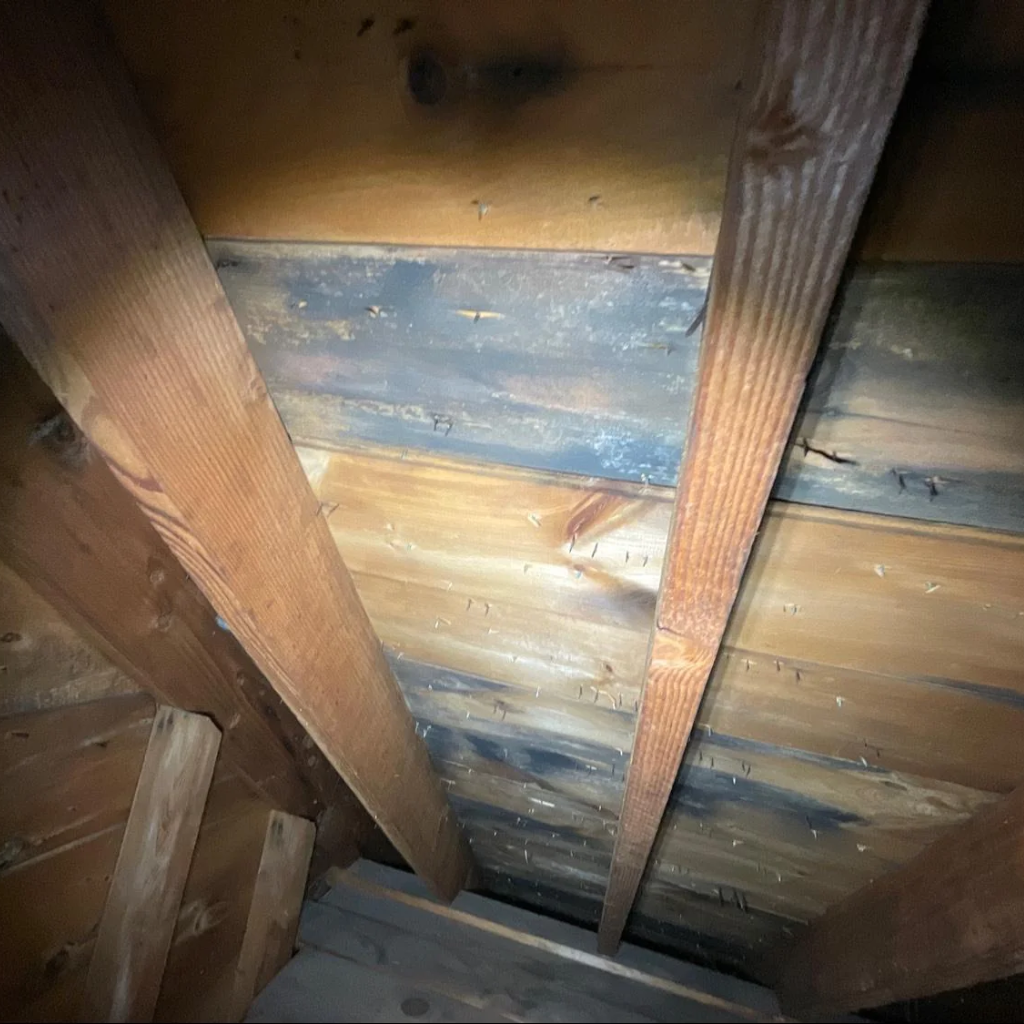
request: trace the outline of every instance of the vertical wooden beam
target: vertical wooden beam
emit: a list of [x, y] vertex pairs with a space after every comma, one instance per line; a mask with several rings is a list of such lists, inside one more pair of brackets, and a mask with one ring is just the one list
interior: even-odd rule
[[696, 392], [633, 750], [599, 933], [599, 946], [609, 954], [617, 948], [667, 803], [789, 433], [850, 242], [917, 43], [926, 0], [831, 0], [827, 3], [769, 0], [763, 6], [749, 77], [749, 96], [731, 156], [723, 217], [713, 270]]
[[412, 867], [444, 897], [452, 898], [464, 882], [472, 860], [414, 723], [217, 279], [198, 234], [104, 32], [87, 6], [62, 0], [42, 0], [29, 6], [0, 4], [0, 286], [5, 302], [5, 327], [152, 520], [155, 527], [296, 716]]
[[161, 706], [157, 712], [100, 924], [87, 978], [83, 1019], [99, 1021], [148, 1021], [152, 1018], [209, 789], [220, 742], [220, 732], [207, 718]]
[[241, 1019], [254, 998], [289, 960], [294, 949], [305, 886], [313, 847], [315, 830], [312, 823], [287, 814], [272, 812], [269, 816], [265, 841], [236, 973], [234, 1019]]
[[1024, 970], [1024, 790], [1023, 786], [933, 843], [907, 864], [847, 897], [809, 925], [785, 956], [777, 987], [784, 1008], [802, 1019], [813, 1020], [902, 1000], [923, 997], [1009, 976]]

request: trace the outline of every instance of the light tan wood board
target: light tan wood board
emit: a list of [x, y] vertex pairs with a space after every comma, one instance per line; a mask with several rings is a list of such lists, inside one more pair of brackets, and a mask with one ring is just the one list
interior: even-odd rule
[[[257, 15], [244, 0], [208, 5], [107, 0], [105, 6], [125, 58], [202, 232], [232, 236], [451, 245], [597, 249], [711, 254], [717, 233], [726, 159], [738, 108], [742, 62], [756, 5], [743, 0], [678, 4], [663, 0], [636, 5], [624, 0], [519, 3], [386, 0], [362, 10], [281, 0], [261, 4]], [[1024, 223], [1016, 194], [1021, 164], [1020, 62], [1024, 47], [1021, 6], [1001, 0], [935, 0], [908, 106], [898, 124], [861, 248], [865, 259], [1021, 260]], [[406, 87], [409, 55], [431, 49], [452, 86], [438, 105], [416, 104]]]
[[[1024, 757], [1009, 736], [1021, 721], [1019, 664], [1024, 645], [1024, 541], [1011, 535], [789, 505], [772, 504], [754, 552], [700, 720], [720, 732], [858, 762], [863, 753], [875, 764], [979, 789], [1007, 792], [1024, 770]], [[333, 532], [382, 637], [399, 655], [503, 683], [522, 694], [523, 706], [509, 705], [510, 722], [534, 709], [528, 725], [586, 739], [628, 741], [629, 727], [612, 724], [635, 703], [671, 512], [671, 490], [431, 458], [387, 450], [335, 452], [301, 449], [305, 467]]]
[[[696, 803], [672, 810], [656, 849], [652, 881], [638, 907], [655, 918], [703, 922], [710, 935], [729, 936], [753, 950], [780, 935], [757, 915], [774, 914], [784, 925], [807, 919], [871, 877], [900, 863], [1016, 781], [1024, 770], [1018, 739], [1024, 712], [1018, 664], [1024, 645], [1024, 541], [1010, 535], [778, 504], [769, 511], [698, 721], [699, 738], [686, 762], [702, 779]], [[478, 822], [469, 828], [477, 858], [489, 869], [583, 894], [600, 891], [610, 847], [671, 509], [672, 491], [379, 450], [332, 452], [302, 448], [303, 463], [378, 631], [395, 653], [395, 666], [456, 804]], [[562, 772], [558, 751], [579, 766]]]
[[[234, 236], [709, 253], [713, 250], [743, 54], [752, 22], [752, 4], [706, 0], [681, 7], [670, 0], [654, 0], [639, 9], [620, 0], [528, 0], [519, 4], [384, 0], [365, 10], [335, 5], [302, 5], [287, 0], [262, 5], [257, 16], [243, 3], [194, 6], [107, 4], [113, 27], [201, 231]], [[410, 66], [419, 86], [409, 89]]]

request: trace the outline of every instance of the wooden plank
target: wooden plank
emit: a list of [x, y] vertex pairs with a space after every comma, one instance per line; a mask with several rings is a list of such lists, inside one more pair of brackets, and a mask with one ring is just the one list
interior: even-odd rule
[[0, 718], [65, 707], [111, 697], [126, 696], [140, 692], [138, 685], [111, 663], [63, 619], [52, 606], [44, 600], [7, 566], [0, 561]]
[[[399, 677], [407, 660], [439, 666], [487, 682], [469, 685], [418, 680], [412, 668], [408, 680], [417, 690], [433, 684], [435, 707], [448, 706], [452, 725], [470, 712], [474, 720], [498, 719], [516, 729], [560, 734], [628, 749], [670, 516], [671, 491], [378, 451], [314, 452], [301, 452], [333, 532], [378, 632], [393, 651]], [[1019, 537], [775, 503], [769, 507], [699, 722], [719, 733], [848, 760], [994, 792], [1008, 792], [1023, 774], [1024, 757], [1016, 737], [1024, 724], [1020, 623], [1024, 546]]]
[[92, 955], [86, 987], [85, 1019], [101, 1020], [151, 1020], [153, 1014], [220, 743], [220, 731], [208, 719], [162, 706], [157, 713]]
[[127, 818], [152, 725], [154, 705], [147, 695], [100, 700], [84, 705], [13, 716], [5, 720], [0, 739], [0, 875], [123, 822]]
[[[870, 879], [915, 855], [923, 846], [995, 798], [993, 794], [846, 761], [716, 735], [696, 740], [685, 761], [685, 784], [672, 792], [662, 836], [651, 860], [647, 895], [683, 888], [715, 903], [737, 901], [737, 911], [758, 911], [804, 921]], [[445, 673], [412, 697], [434, 757], [473, 842], [475, 854], [484, 869], [543, 876], [549, 884], [571, 889], [588, 877], [590, 854], [610, 856], [626, 758], [616, 748], [511, 728], [482, 713], [454, 726], [431, 695], [444, 684]], [[669, 898], [662, 896], [660, 915], [672, 921]]]
[[276, 404], [295, 442], [332, 447], [357, 441], [430, 450], [506, 463], [607, 477], [674, 483], [690, 403], [710, 261], [705, 258], [609, 257], [605, 254], [363, 247], [210, 240], [209, 251]]
[[[328, 783], [297, 758], [296, 746], [305, 733], [275, 708], [275, 695], [231, 634], [219, 628], [215, 612], [130, 497], [8, 339], [0, 338], [0, 398], [5, 410], [0, 457], [0, 557], [15, 568], [114, 663], [166, 704], [212, 715], [225, 734], [224, 752], [257, 791], [272, 804], [312, 814], [317, 809], [311, 781], [320, 782], [320, 800], [329, 796]], [[88, 661], [76, 651], [84, 645], [80, 636], [69, 653], [70, 639], [44, 659], [37, 672], [60, 671], [60, 660], [73, 656], [71, 675], [109, 663], [96, 653]]]
[[181, 901], [154, 1016], [154, 1020], [169, 1023], [239, 1020], [234, 1007], [235, 980], [260, 862], [268, 814], [268, 807], [243, 789], [214, 784], [203, 819]]
[[962, 264], [909, 266], [861, 266], [844, 283], [776, 484], [776, 498], [922, 519], [1023, 531], [1024, 521], [1020, 515], [1024, 461], [1018, 440], [1024, 428], [1016, 383], [1024, 376], [1024, 358], [1012, 341], [1024, 320], [1024, 267]]
[[[640, 8], [613, 0], [505, 5], [493, 2], [438, 6], [423, 0], [385, 0], [368, 13], [275, 0], [254, 20], [240, 1], [213, 9], [109, 0], [105, 6], [144, 101], [203, 233], [233, 236], [711, 254], [721, 211], [724, 170], [742, 88], [737, 89], [753, 14], [752, 4], [647, 2]], [[937, 0], [869, 207], [861, 251], [869, 259], [1021, 261], [1024, 230], [1014, 185], [1020, 177], [1022, 23], [1018, 5], [1000, 0]], [[406, 57], [425, 50], [481, 73], [485, 87], [452, 90], [437, 106], [417, 104], [408, 93]], [[517, 58], [527, 73], [527, 85], [513, 86]]]
[[[215, 11], [110, 0], [104, 6], [201, 231], [227, 236], [457, 245], [705, 253], [713, 250], [722, 196], [725, 160], [738, 106], [737, 82], [754, 12], [742, 1], [679, 5], [663, 0], [645, 3], [642, 14], [617, 0], [528, 1], [513, 8], [499, 2], [441, 5], [424, 0], [381, 0], [365, 12], [275, 0], [254, 20], [243, 3], [220, 4]], [[427, 74], [446, 77], [445, 95], [430, 104], [421, 80]], [[414, 95], [408, 83], [418, 67], [421, 82]]]
[[593, 935], [566, 923], [481, 895], [464, 891], [450, 907], [439, 904], [415, 877], [363, 859], [344, 871], [331, 872], [333, 888], [321, 899], [329, 905], [358, 910], [365, 900], [386, 895], [388, 902], [385, 908], [377, 904], [379, 915], [391, 919], [388, 911], [396, 904], [412, 907], [444, 920], [449, 919], [527, 947], [544, 950], [602, 972], [617, 985], [634, 982], [680, 998], [700, 998], [698, 993], [728, 1001], [736, 1012], [752, 1011], [770, 1015], [779, 1008], [772, 992], [638, 946], [625, 946], [616, 960], [593, 956]]
[[[0, 1020], [64, 1022], [80, 1018], [88, 967], [122, 839], [137, 771], [120, 817], [100, 830], [77, 838], [67, 831], [68, 842], [0, 872], [0, 916], [6, 925], [0, 932], [0, 951], [5, 969], [0, 974]], [[165, 978], [173, 984], [176, 974], [188, 979], [170, 1016], [162, 1014], [158, 1003], [157, 1020], [214, 1019], [213, 1017], [179, 1015], [177, 1011], [205, 1001], [212, 986], [210, 976], [201, 972], [220, 964], [226, 950], [237, 958], [248, 907], [248, 897], [257, 867], [267, 808], [255, 804], [247, 788], [221, 766], [216, 772], [181, 910]], [[259, 811], [258, 829], [241, 836], [233, 816], [222, 825], [225, 815], [241, 803]], [[176, 966], [194, 946], [199, 954], [187, 960], [188, 972], [177, 972]], [[247, 890], [244, 856], [254, 849]], [[11, 734], [8, 740], [32, 743], [35, 735], [43, 742], [43, 733], [30, 733], [29, 740]], [[58, 717], [72, 711], [82, 715], [84, 708], [52, 711]], [[87, 813], [96, 806], [82, 802], [78, 806]], [[230, 961], [228, 972], [233, 979], [234, 961]], [[112, 737], [109, 751], [119, 741]]]
[[753, 543], [866, 193], [917, 42], [926, 5], [916, 1], [890, 5], [878, 3], [823, 9], [781, 2], [766, 5], [751, 70], [755, 83], [734, 147], [703, 339], [694, 410], [677, 493], [676, 509], [599, 937], [601, 950], [614, 953], [632, 907]]
[[[4, 101], [2, 182], [8, 197], [0, 215], [8, 328], [142, 505], [164, 538], [284, 699], [412, 866], [450, 896], [459, 889], [471, 863], [428, 759], [343, 565], [181, 199], [110, 51], [88, 17], [69, 5], [50, 4], [4, 28]], [[75, 68], [76, 90], [61, 89], [60, 69]], [[73, 186], [63, 172], [76, 167]]]
[[[274, 243], [211, 239], [207, 247], [289, 432], [296, 443], [331, 448], [377, 444], [527, 467], [674, 486], [685, 435], [710, 261], [695, 257], [635, 257], [610, 263], [605, 255]], [[1024, 532], [1024, 457], [1017, 442], [1024, 423], [1014, 384], [1024, 373], [1024, 359], [1016, 342], [1024, 316], [1024, 267], [1017, 265], [857, 265], [842, 285], [780, 469], [774, 495], [786, 500]]]
[[268, 819], [264, 845], [236, 975], [234, 1020], [243, 1017], [251, 1002], [292, 957], [316, 829], [312, 823], [280, 812], [271, 812]]
[[961, 828], [945, 835], [901, 869], [885, 876], [828, 910], [788, 952], [780, 973], [779, 990], [784, 1006], [805, 1017], [871, 1007], [901, 999], [924, 996], [1018, 973], [1024, 960], [1024, 937], [1021, 926], [1024, 898], [1021, 882], [1024, 817], [1024, 790], [1020, 789], [984, 810]]
[[254, 1006], [247, 1019], [252, 1024], [277, 1024], [284, 1021], [328, 1023], [337, 1020], [339, 1013], [351, 1020], [397, 1021], [418, 1017], [443, 1022], [476, 1022], [486, 1024], [515, 1020], [510, 1017], [481, 1011], [466, 1003], [376, 972], [309, 947], [301, 951], [286, 968], [279, 984], [271, 987]]
[[0, 974], [0, 1021], [66, 1021], [78, 1020], [85, 978], [112, 872], [115, 867], [124, 827], [123, 822], [0, 876], [0, 912], [5, 926], [0, 930], [0, 954], [5, 968]]

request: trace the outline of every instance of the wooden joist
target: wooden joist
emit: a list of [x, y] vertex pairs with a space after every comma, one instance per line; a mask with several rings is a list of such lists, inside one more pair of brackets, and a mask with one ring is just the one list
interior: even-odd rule
[[809, 1020], [966, 987], [1021, 972], [1024, 961], [1024, 790], [1020, 789], [986, 808], [965, 824], [941, 837], [905, 866], [862, 888], [815, 920], [785, 956], [777, 989], [787, 1011]]
[[242, 1018], [253, 999], [288, 961], [293, 952], [315, 833], [312, 823], [282, 812], [270, 812], [263, 850], [236, 972], [234, 996], [237, 1019]]
[[796, 0], [770, 0], [764, 6], [751, 71], [751, 91], [734, 146], [708, 304], [695, 399], [636, 732], [599, 934], [600, 949], [611, 954], [617, 948], [665, 809], [774, 479], [851, 239], [915, 49], [925, 10], [924, 0], [885, 0], [815, 5]]
[[102, 1021], [146, 1021], [152, 1019], [195, 845], [220, 744], [220, 732], [208, 718], [160, 706], [156, 714], [88, 971], [83, 1019]]
[[5, 326], [85, 433], [89, 436], [267, 677], [409, 863], [442, 894], [451, 897], [464, 883], [471, 861], [423, 745], [342, 562], [180, 195], [104, 34], [78, 5], [56, 2], [0, 10], [0, 98], [4, 112], [0, 127], [0, 280], [5, 303]]
[[341, 803], [341, 812], [357, 826], [364, 816], [355, 799], [338, 789], [341, 780], [317, 752], [301, 748], [305, 734], [231, 635], [218, 627], [216, 614], [128, 494], [14, 346], [0, 331], [0, 442], [0, 557], [121, 669], [164, 704], [210, 715], [224, 732], [223, 753], [253, 790], [271, 805], [301, 815], [313, 815], [319, 807]]

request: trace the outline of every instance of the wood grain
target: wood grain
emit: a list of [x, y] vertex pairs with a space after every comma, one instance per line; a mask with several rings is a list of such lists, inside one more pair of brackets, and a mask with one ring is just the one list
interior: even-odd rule
[[[104, 6], [201, 232], [230, 236], [457, 245], [711, 253], [721, 207], [725, 162], [739, 101], [737, 82], [754, 12], [744, 2], [675, 4], [670, 0], [647, 2], [641, 14], [622, 0], [531, 0], [513, 7], [497, 2], [440, 5], [429, 0], [382, 0], [366, 11], [274, 0], [254, 19], [244, 2], [182, 8], [112, 0]], [[434, 103], [416, 101], [407, 84], [410, 62], [426, 57], [448, 85]]]
[[59, 708], [106, 698], [139, 693], [139, 686], [109, 661], [63, 619], [52, 606], [42, 598], [6, 565], [0, 562], [0, 635], [4, 638], [0, 645], [0, 718]]
[[[503, 715], [508, 726], [628, 748], [671, 514], [672, 491], [376, 450], [327, 453], [303, 448], [302, 457], [337, 542], [378, 631], [399, 660], [420, 661], [500, 684], [492, 693], [454, 688], [436, 697], [452, 703], [453, 718]], [[717, 732], [883, 767], [993, 792], [1008, 792], [1024, 770], [1017, 732], [1024, 724], [1020, 622], [1024, 543], [1015, 536], [775, 503], [769, 506], [700, 720]]]
[[[301, 932], [302, 942], [373, 969], [399, 972], [405, 981], [464, 1001], [495, 1014], [507, 1013], [516, 1020], [545, 1021], [583, 1018], [589, 1021], [634, 1020], [687, 1020], [701, 1010], [713, 1019], [764, 1019], [777, 1009], [770, 994], [664, 957], [629, 949], [622, 964], [593, 954], [591, 937], [582, 930], [476, 895], [461, 896], [454, 907], [443, 907], [425, 898], [421, 890], [394, 889], [404, 881], [394, 873], [363, 862], [350, 872], [331, 872], [332, 890], [316, 902], [307, 904]], [[649, 957], [646, 971], [637, 965], [643, 956]]]
[[[374, 5], [372, 28], [360, 32], [368, 12], [274, 0], [257, 20], [241, 0], [209, 6], [107, 0], [105, 6], [142, 98], [203, 233], [265, 238], [711, 254], [721, 213], [725, 166], [742, 91], [742, 60], [754, 13], [752, 4], [600, 1], [455, 4], [389, 0]], [[870, 204], [859, 252], [867, 259], [1019, 262], [1024, 256], [1021, 205], [1016, 200], [1021, 168], [1021, 64], [1024, 42], [1019, 5], [1001, 0], [936, 0]], [[435, 106], [415, 103], [407, 87], [408, 55], [433, 50], [450, 69], [462, 63], [485, 76], [487, 88], [453, 90]], [[515, 67], [528, 71], [527, 86], [516, 88]]]
[[268, 818], [263, 850], [236, 973], [234, 1020], [243, 1017], [252, 1001], [292, 957], [316, 830], [312, 823], [280, 812], [271, 812]]
[[[4, 19], [2, 180], [5, 198], [0, 210], [6, 326], [149, 515], [164, 539], [329, 758], [409, 862], [448, 896], [459, 890], [470, 862], [422, 745], [330, 536], [163, 158], [147, 132], [128, 85], [88, 15], [71, 5], [53, 3]], [[76, 89], [63, 88], [72, 70]]]
[[781, 999], [789, 1011], [810, 1018], [942, 992], [1018, 973], [1024, 961], [1024, 935], [1020, 934], [1024, 899], [1021, 833], [1024, 828], [1024, 790], [1019, 789], [931, 845], [910, 863], [850, 896], [817, 919], [784, 959], [779, 985]]
[[691, 396], [710, 261], [700, 257], [610, 256], [606, 254], [292, 244], [212, 239], [207, 247], [267, 385], [294, 442], [332, 447], [356, 442], [424, 449], [504, 463], [608, 477], [674, 484]]
[[7, 717], [0, 739], [0, 875], [124, 822], [128, 815], [152, 726], [154, 705], [147, 695], [93, 701], [87, 704]]
[[[212, 716], [225, 733], [224, 752], [256, 791], [273, 805], [311, 814], [333, 794], [334, 772], [312, 772], [305, 759], [314, 755], [300, 748], [305, 733], [279, 704], [272, 690], [230, 633], [218, 627], [216, 614], [134, 502], [9, 340], [0, 336], [0, 399], [5, 409], [0, 450], [0, 556], [30, 582], [119, 668], [165, 703]], [[43, 662], [47, 670], [55, 668], [56, 651]]]
[[926, 4], [912, 0], [898, 4], [868, 3], [809, 8], [798, 2], [766, 4], [751, 67], [753, 86], [734, 146], [708, 304], [695, 401], [676, 500], [676, 510], [599, 937], [603, 952], [616, 949], [651, 850], [788, 436], [840, 273], [917, 42]]
[[153, 1017], [181, 899], [203, 813], [220, 743], [220, 732], [209, 719], [161, 706], [157, 712], [92, 954], [86, 986], [84, 1020], [146, 1021]]
[[[710, 261], [696, 257], [633, 256], [609, 262], [607, 255], [303, 244], [210, 239], [207, 247], [290, 436], [299, 444], [339, 448], [376, 444], [547, 470], [674, 486], [686, 432]], [[1024, 324], [1024, 265], [864, 264], [854, 265], [841, 285], [776, 481], [774, 496], [811, 504], [1024, 532], [1024, 456], [1018, 443], [1024, 424], [1018, 393], [1024, 362], [1017, 340]]]
[[214, 783], [208, 801], [182, 898], [153, 1020], [170, 1023], [238, 1020], [233, 1003], [235, 979], [259, 866], [268, 815], [267, 806], [241, 787]]
[[0, 931], [0, 950], [5, 968], [0, 974], [0, 1019], [7, 1021], [45, 1021], [64, 1022], [78, 1020], [87, 970], [111, 877], [117, 858], [124, 826], [123, 822], [35, 861], [0, 878], [0, 911], [5, 925]]

